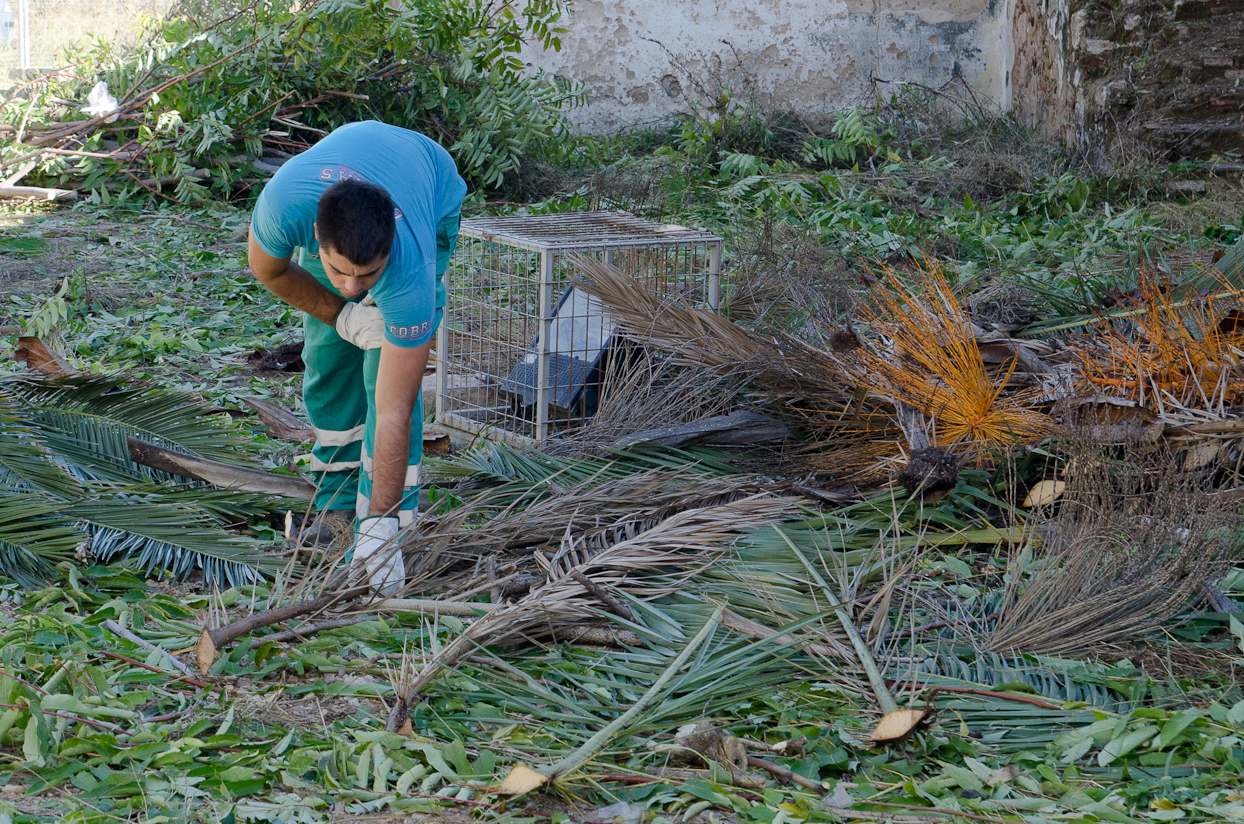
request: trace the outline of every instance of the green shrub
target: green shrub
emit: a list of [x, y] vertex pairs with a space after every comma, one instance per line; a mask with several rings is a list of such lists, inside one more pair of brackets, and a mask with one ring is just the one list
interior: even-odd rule
[[[27, 122], [26, 135], [54, 135], [39, 126], [83, 118], [64, 101], [83, 101], [95, 80], [104, 79], [123, 106], [117, 122], [93, 124], [73, 141], [49, 144], [98, 153], [109, 151], [113, 139], [135, 157], [45, 156], [39, 172], [65, 185], [102, 191], [110, 183], [137, 192], [139, 178], [181, 177], [175, 193], [181, 201], [242, 191], [259, 176], [248, 160], [266, 147], [295, 152], [343, 123], [372, 118], [419, 131], [438, 139], [455, 157], [464, 176], [477, 186], [497, 188], [534, 146], [566, 134], [565, 109], [584, 100], [583, 90], [561, 79], [526, 72], [518, 53], [524, 44], [560, 49], [558, 23], [567, 1], [409, 0], [397, 9], [386, 0], [329, 0], [300, 7], [291, 0], [274, 0], [204, 20], [187, 7], [163, 21], [150, 22], [145, 46], [122, 55], [102, 41], [84, 44], [73, 58], [74, 72], [53, 74], [7, 100], [2, 115], [7, 123]], [[30, 153], [29, 137], [6, 147], [7, 159]], [[197, 168], [213, 172], [205, 183], [188, 175]]]

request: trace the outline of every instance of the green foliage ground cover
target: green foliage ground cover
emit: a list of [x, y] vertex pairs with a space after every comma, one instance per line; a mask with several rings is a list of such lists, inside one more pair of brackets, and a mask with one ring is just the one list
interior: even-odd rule
[[[1241, 821], [1244, 817], [1244, 696], [1239, 687], [1244, 625], [1199, 609], [1135, 649], [1084, 661], [987, 653], [951, 628], [899, 640], [890, 651], [919, 662], [920, 682], [980, 688], [1040, 700], [1050, 707], [954, 692], [940, 694], [938, 724], [896, 749], [867, 747], [871, 700], [852, 675], [784, 648], [719, 631], [656, 708], [611, 743], [587, 774], [642, 773], [663, 760], [648, 747], [684, 722], [711, 716], [734, 734], [772, 743], [805, 734], [805, 753], [776, 761], [802, 775], [827, 782], [825, 795], [771, 781], [765, 789], [739, 789], [722, 776], [632, 785], [575, 778], [571, 798], [508, 803], [489, 790], [514, 762], [544, 763], [580, 743], [635, 701], [708, 617], [703, 602], [674, 598], [638, 615], [630, 628], [651, 643], [623, 652], [564, 646], [492, 649], [435, 682], [414, 712], [411, 739], [381, 733], [394, 692], [390, 679], [405, 649], [435, 650], [462, 631], [459, 619], [379, 618], [297, 643], [243, 642], [223, 653], [201, 685], [171, 670], [161, 651], [138, 648], [101, 626], [112, 619], [164, 650], [182, 654], [194, 643], [212, 595], [193, 584], [155, 584], [118, 567], [66, 563], [46, 590], [3, 586], [4, 635], [0, 635], [0, 736], [4, 814], [14, 821], [378, 821], [413, 812], [438, 820], [597, 821], [592, 811], [624, 800], [653, 821], [801, 822], [913, 816], [922, 820], [1054, 822]], [[802, 293], [812, 259], [816, 288], [863, 279], [865, 261], [935, 254], [984, 314], [1038, 331], [1109, 306], [1112, 294], [1129, 292], [1139, 264], [1181, 272], [1238, 235], [1244, 206], [1233, 181], [1213, 180], [1203, 202], [1171, 201], [1162, 184], [1198, 169], [1142, 165], [1108, 174], [1084, 169], [1006, 123], [920, 130], [908, 108], [881, 108], [812, 132], [728, 101], [672, 132], [579, 141], [528, 162], [508, 183], [528, 213], [607, 206], [715, 228], [728, 238], [729, 297], [740, 307], [759, 281]], [[299, 320], [251, 281], [244, 269], [244, 209], [217, 205], [158, 213], [87, 204], [58, 211], [10, 211], [0, 232], [5, 325], [46, 334], [82, 371], [131, 375], [197, 394], [256, 429], [256, 450], [271, 468], [283, 465], [298, 449], [266, 436], [239, 398], [257, 394], [298, 407], [298, 376], [253, 371], [247, 356], [299, 337]], [[918, 546], [917, 536], [980, 529], [996, 514], [1015, 479], [978, 471], [933, 510], [919, 510], [889, 496], [786, 529], [808, 554], [832, 548], [846, 559], [845, 585], [867, 586], [875, 546]], [[915, 588], [933, 598], [951, 598], [969, 615], [988, 614], [1004, 586], [1005, 548], [992, 543], [947, 543], [914, 559]], [[218, 601], [238, 614], [268, 605], [270, 583], [225, 588]], [[782, 575], [771, 534], [745, 542], [753, 571], [764, 561]], [[484, 478], [465, 460], [437, 482], [506, 483], [505, 472]], [[834, 311], [825, 299], [765, 320], [799, 330], [802, 312]], [[1237, 569], [1221, 586], [1244, 599], [1244, 576]], [[910, 682], [914, 666], [898, 662], [887, 673]], [[703, 583], [703, 592], [731, 592], [720, 578]], [[468, 207], [478, 214], [486, 197], [476, 192]]]

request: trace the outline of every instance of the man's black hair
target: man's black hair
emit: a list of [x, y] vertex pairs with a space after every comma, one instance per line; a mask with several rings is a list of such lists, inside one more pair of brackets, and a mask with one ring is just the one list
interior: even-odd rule
[[326, 189], [319, 200], [316, 223], [319, 243], [342, 255], [355, 265], [366, 265], [389, 253], [396, 237], [395, 208], [389, 193], [382, 187], [365, 181], [351, 179], [338, 181]]

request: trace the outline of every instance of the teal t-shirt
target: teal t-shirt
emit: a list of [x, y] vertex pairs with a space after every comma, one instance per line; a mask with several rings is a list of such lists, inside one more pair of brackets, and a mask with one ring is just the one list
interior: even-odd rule
[[252, 217], [251, 229], [261, 249], [275, 258], [291, 257], [298, 246], [317, 256], [320, 248], [313, 234], [319, 199], [326, 188], [340, 179], [361, 179], [385, 188], [394, 202], [397, 232], [388, 265], [370, 292], [384, 318], [387, 339], [398, 346], [417, 347], [427, 342], [438, 326], [446, 298], [442, 278], [447, 259], [438, 267], [437, 226], [442, 220], [458, 215], [467, 189], [450, 155], [433, 140], [415, 132], [369, 120], [340, 127], [310, 149], [286, 162], [262, 191]]

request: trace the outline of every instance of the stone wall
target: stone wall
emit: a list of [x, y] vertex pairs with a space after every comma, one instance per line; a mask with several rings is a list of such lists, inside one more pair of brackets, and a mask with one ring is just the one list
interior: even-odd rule
[[1008, 72], [1011, 60], [1010, 0], [646, 0], [576, 0], [561, 52], [529, 55], [533, 66], [587, 84], [592, 102], [574, 116], [587, 131], [606, 132], [669, 118], [697, 104], [710, 104], [724, 87], [737, 97], [751, 97], [761, 106], [814, 115], [874, 100], [874, 82], [884, 92], [898, 82], [917, 82], [937, 88], [962, 78], [979, 98], [1004, 109], [1010, 105]]
[[1244, 0], [1017, 0], [1014, 22], [1015, 61], [1012, 100], [1017, 115], [1040, 128], [1045, 135], [1079, 147], [1098, 160], [1115, 159], [1130, 151], [1141, 151], [1171, 160], [1244, 150]]

